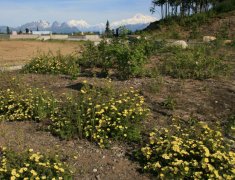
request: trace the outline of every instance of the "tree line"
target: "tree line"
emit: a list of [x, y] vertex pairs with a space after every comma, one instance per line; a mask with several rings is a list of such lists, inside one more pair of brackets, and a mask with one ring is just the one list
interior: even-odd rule
[[223, 1], [227, 1], [225, 0], [152, 0], [152, 6], [150, 9], [150, 10], [152, 13], [156, 12], [156, 7], [160, 7], [161, 13], [161, 17], [162, 19], [173, 16], [189, 16], [189, 15], [203, 12], [207, 12], [212, 8], [216, 6], [216, 4], [220, 3]]

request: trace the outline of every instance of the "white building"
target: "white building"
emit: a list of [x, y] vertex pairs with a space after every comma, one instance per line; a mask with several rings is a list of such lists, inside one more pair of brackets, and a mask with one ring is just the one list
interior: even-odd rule
[[53, 33], [50, 31], [32, 31], [32, 34], [35, 35], [49, 35]]

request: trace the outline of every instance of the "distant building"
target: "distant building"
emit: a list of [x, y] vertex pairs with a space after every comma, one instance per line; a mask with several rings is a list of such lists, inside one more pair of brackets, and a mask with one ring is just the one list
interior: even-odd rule
[[12, 31], [12, 35], [17, 35], [17, 31]]
[[35, 35], [49, 35], [53, 33], [50, 31], [32, 31], [32, 34]]
[[94, 41], [101, 41], [101, 39], [99, 35], [85, 35], [85, 40]]

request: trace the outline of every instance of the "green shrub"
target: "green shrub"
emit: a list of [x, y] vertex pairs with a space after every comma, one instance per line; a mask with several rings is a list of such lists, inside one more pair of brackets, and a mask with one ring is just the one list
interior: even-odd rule
[[9, 89], [0, 91], [0, 121], [4, 120], [11, 121], [33, 120], [36, 121], [42, 120], [46, 118], [50, 117], [51, 112], [56, 102], [51, 94], [43, 90], [42, 90], [35, 88], [26, 88], [22, 90]]
[[190, 125], [184, 126], [174, 122], [169, 129], [156, 130], [150, 133], [149, 139], [147, 144], [141, 148], [141, 152], [139, 158], [145, 171], [150, 171], [160, 179], [235, 179], [235, 171], [234, 167], [235, 161], [235, 153], [227, 149], [228, 145], [223, 138], [221, 132], [213, 130], [206, 124], [202, 122]]
[[37, 180], [38, 179], [44, 179], [49, 180], [65, 179], [67, 180], [72, 179], [71, 173], [69, 171], [67, 166], [62, 162], [56, 158], [54, 157], [48, 157], [38, 152], [34, 153], [32, 149], [29, 149], [29, 151], [24, 153], [18, 154], [3, 147], [0, 147], [0, 179], [12, 179], [10, 180], [22, 179], [26, 180], [33, 179]]
[[173, 52], [174, 53], [165, 58], [160, 67], [160, 70], [162, 74], [169, 75], [175, 78], [180, 78], [187, 79], [185, 78], [198, 79], [200, 80], [215, 77], [219, 75], [227, 75], [229, 72], [229, 66], [223, 62], [223, 59], [215, 57], [209, 53], [211, 51], [207, 48], [203, 47], [197, 47], [197, 48], [185, 50], [179, 49], [178, 50]]
[[144, 66], [147, 62], [147, 58], [153, 54], [155, 50], [154, 44], [150, 41], [144, 40], [145, 39], [135, 40], [129, 41], [125, 39], [113, 39], [109, 43], [102, 41], [99, 45], [95, 46], [95, 45], [89, 42], [79, 61], [80, 66], [92, 68], [96, 67], [101, 69], [104, 74], [108, 75], [108, 70], [111, 69], [115, 71], [118, 76], [122, 79], [127, 79], [136, 76], [140, 76], [144, 74]]
[[139, 127], [140, 123], [145, 117], [147, 113], [147, 110], [144, 105], [144, 98], [138, 94], [138, 92], [132, 89], [127, 92], [121, 92], [117, 93], [111, 92], [86, 85], [81, 89], [79, 96], [68, 97], [65, 103], [61, 103], [61, 106], [56, 109], [52, 119], [50, 129], [54, 134], [58, 135], [63, 138], [76, 138], [76, 137], [89, 139], [99, 144], [100, 147], [106, 147], [111, 143], [111, 138], [116, 139], [125, 139], [135, 141], [140, 138]]
[[220, 1], [220, 3], [217, 3], [217, 4], [214, 9], [216, 9], [214, 10], [218, 13], [227, 12], [231, 11], [235, 9], [235, 1], [233, 0], [223, 0], [225, 1]]
[[47, 74], [60, 74], [69, 75], [73, 78], [77, 77], [79, 74], [79, 67], [77, 61], [78, 58], [76, 56], [72, 55], [63, 55], [59, 52], [55, 55], [51, 53], [45, 54], [41, 54], [37, 57], [33, 58], [28, 64], [27, 63], [23, 69], [24, 72], [32, 73]]

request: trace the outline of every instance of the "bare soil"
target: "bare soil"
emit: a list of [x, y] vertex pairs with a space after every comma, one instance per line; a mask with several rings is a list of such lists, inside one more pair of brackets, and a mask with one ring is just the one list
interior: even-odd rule
[[4, 40], [0, 41], [0, 66], [1, 66], [22, 65], [29, 61], [31, 58], [36, 56], [40, 53], [46, 53], [50, 52], [55, 53], [59, 51], [63, 54], [70, 54], [76, 52], [78, 52], [81, 46], [82, 45], [78, 42], [68, 42], [64, 41], [52, 42], [45, 41], [47, 42], [37, 41], [29, 41], [23, 40], [25, 41], [15, 40]]

